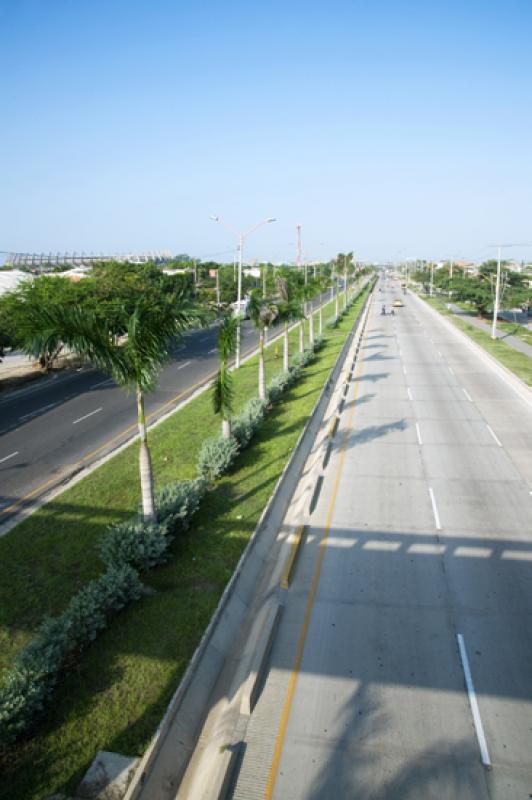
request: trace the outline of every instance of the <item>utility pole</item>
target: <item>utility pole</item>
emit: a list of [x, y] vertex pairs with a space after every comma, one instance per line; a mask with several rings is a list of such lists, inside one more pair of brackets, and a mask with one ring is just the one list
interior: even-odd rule
[[497, 321], [500, 304], [501, 265], [501, 252], [502, 248], [515, 247], [528, 247], [532, 245], [531, 241], [522, 243], [516, 243], [492, 245], [492, 247], [497, 247], [497, 251], [498, 255], [497, 260], [497, 271], [495, 295], [493, 314], [492, 331], [492, 339], [496, 339]]
[[263, 288], [262, 293], [264, 298], [266, 297], [267, 289], [267, 266], [265, 263], [263, 266]]
[[347, 306], [347, 254], [344, 254], [344, 311]]
[[301, 225], [297, 223], [296, 227], [297, 235], [297, 249], [296, 264], [299, 270], [301, 268], [302, 261], [301, 256], [302, 251], [301, 240]]

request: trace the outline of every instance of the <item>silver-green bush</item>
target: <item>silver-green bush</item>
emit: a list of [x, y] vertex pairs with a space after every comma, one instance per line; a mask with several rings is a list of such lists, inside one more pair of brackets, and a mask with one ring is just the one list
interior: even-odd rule
[[110, 527], [102, 537], [99, 544], [100, 555], [104, 563], [109, 566], [116, 566], [127, 564], [143, 571], [166, 561], [168, 548], [172, 537], [168, 533], [168, 527], [166, 523], [146, 523], [141, 520], [132, 519]]
[[244, 449], [249, 443], [266, 414], [267, 408], [267, 402], [256, 397], [248, 401], [244, 407], [240, 415], [233, 420], [232, 433], [238, 444], [240, 449]]
[[210, 481], [216, 480], [228, 470], [239, 452], [239, 446], [236, 437], [232, 436], [227, 439], [220, 437], [207, 439], [203, 444], [198, 455], [197, 466], [198, 473], [201, 478]]
[[155, 499], [158, 520], [165, 523], [170, 534], [174, 535], [179, 532], [188, 529], [192, 517], [197, 511], [207, 488], [205, 480], [197, 479], [195, 480], [185, 480], [163, 486], [156, 492]]
[[142, 585], [137, 572], [126, 564], [117, 568], [111, 567], [103, 575], [89, 583], [71, 601], [65, 612], [56, 618], [45, 620], [28, 646], [18, 655], [13, 668], [9, 670], [0, 688], [0, 746], [7, 746], [13, 743], [17, 737], [27, 730], [49, 702], [66, 660], [92, 641], [106, 625], [109, 617], [141, 594]]

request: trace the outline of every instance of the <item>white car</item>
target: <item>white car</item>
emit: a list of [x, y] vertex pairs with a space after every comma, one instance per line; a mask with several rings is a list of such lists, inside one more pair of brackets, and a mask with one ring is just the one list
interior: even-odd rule
[[250, 318], [249, 310], [250, 298], [249, 296], [245, 296], [238, 304], [238, 300], [232, 304], [233, 314], [235, 316], [241, 315], [245, 320]]

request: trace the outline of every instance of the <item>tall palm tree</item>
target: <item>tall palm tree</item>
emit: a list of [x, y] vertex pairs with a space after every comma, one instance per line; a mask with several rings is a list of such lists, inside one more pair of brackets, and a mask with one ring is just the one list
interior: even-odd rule
[[119, 323], [115, 317], [114, 329], [107, 319], [83, 308], [56, 306], [29, 309], [31, 316], [31, 332], [24, 343], [26, 351], [33, 354], [40, 351], [51, 342], [61, 341], [71, 350], [94, 364], [112, 377], [120, 387], [134, 389], [136, 397], [138, 426], [140, 442], [139, 463], [143, 516], [145, 521], [155, 520], [156, 514], [154, 502], [153, 473], [147, 433], [144, 405], [144, 394], [155, 387], [159, 370], [168, 353], [168, 347], [181, 333], [204, 319], [204, 314], [188, 300], [179, 297], [179, 302], [153, 303], [145, 298], [137, 302], [131, 313], [124, 312]]
[[289, 325], [291, 321], [299, 320], [303, 317], [302, 305], [292, 291], [289, 283], [286, 278], [282, 276], [278, 276], [276, 281], [277, 289], [280, 299], [278, 306], [278, 317], [279, 321], [283, 322], [283, 367], [284, 371], [288, 371], [289, 361]]
[[[304, 313], [307, 306], [307, 302], [312, 300], [314, 296], [314, 288], [308, 284], [303, 286], [300, 292], [300, 295], [303, 301], [303, 307]], [[314, 322], [312, 305], [311, 305], [308, 317], [309, 327], [309, 341], [311, 345], [314, 340]], [[301, 351], [305, 348], [301, 346], [301, 334], [300, 336], [300, 347]]]
[[259, 361], [258, 390], [259, 398], [265, 401], [266, 395], [265, 374], [264, 351], [264, 336], [265, 328], [269, 327], [278, 318], [278, 307], [268, 299], [260, 296], [260, 292], [256, 291], [252, 293], [249, 306], [250, 317], [259, 331]]
[[221, 324], [218, 336], [218, 347], [220, 359], [220, 368], [213, 386], [213, 405], [215, 414], [220, 414], [222, 421], [222, 437], [229, 440], [231, 433], [231, 415], [233, 411], [233, 378], [229, 368], [229, 360], [236, 347], [238, 320], [233, 314], [227, 314]]

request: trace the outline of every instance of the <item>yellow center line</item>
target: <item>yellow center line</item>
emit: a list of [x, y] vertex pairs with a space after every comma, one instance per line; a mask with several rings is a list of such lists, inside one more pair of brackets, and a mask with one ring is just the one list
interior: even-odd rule
[[[353, 404], [348, 416], [346, 429], [344, 432], [340, 449], [340, 457], [336, 472], [332, 496], [330, 501], [324, 529], [324, 534], [320, 544], [320, 549], [318, 559], [312, 581], [295, 658], [286, 693], [270, 769], [264, 795], [264, 800], [272, 800], [289, 719], [297, 682], [299, 675], [306, 639], [318, 586], [337, 496], [345, 459], [348, 437], [352, 424], [360, 382], [355, 385]], [[357, 378], [362, 369], [363, 357], [361, 357], [355, 376]], [[363, 339], [367, 336], [365, 331]]]

